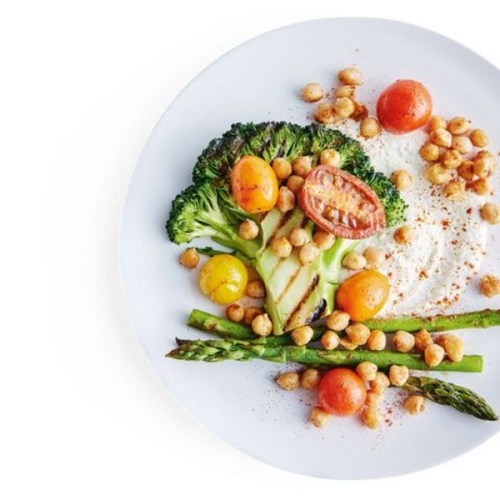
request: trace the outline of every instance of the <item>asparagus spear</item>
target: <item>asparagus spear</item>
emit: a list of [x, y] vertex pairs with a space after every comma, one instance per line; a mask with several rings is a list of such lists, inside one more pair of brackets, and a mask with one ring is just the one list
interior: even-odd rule
[[461, 412], [469, 414], [483, 420], [492, 421], [498, 420], [498, 417], [493, 410], [481, 396], [466, 388], [444, 381], [423, 376], [419, 377], [411, 376], [402, 388], [413, 393], [420, 394], [430, 400], [439, 404], [451, 406]]
[[335, 350], [331, 351], [294, 345], [274, 346], [265, 344], [266, 339], [251, 341], [229, 339], [217, 340], [185, 340], [177, 339], [178, 347], [167, 354], [168, 357], [183, 360], [214, 362], [229, 360], [244, 361], [254, 359], [262, 359], [279, 363], [294, 362], [300, 363], [305, 365], [331, 367], [338, 366], [355, 366], [364, 361], [372, 361], [379, 369], [386, 370], [392, 365], [404, 365], [410, 369], [421, 370], [475, 372], [481, 372], [483, 367], [483, 356], [475, 355], [464, 356], [462, 361], [456, 362], [444, 361], [435, 368], [430, 368], [423, 360], [421, 355], [415, 354], [386, 351], [353, 350], [355, 351]]

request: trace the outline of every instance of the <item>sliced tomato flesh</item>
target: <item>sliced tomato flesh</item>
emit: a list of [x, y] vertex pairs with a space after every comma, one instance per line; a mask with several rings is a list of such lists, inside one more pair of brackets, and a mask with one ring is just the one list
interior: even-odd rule
[[298, 196], [299, 205], [306, 215], [323, 230], [337, 236], [349, 239], [364, 239], [385, 228], [385, 214], [383, 206], [375, 192], [366, 184], [358, 178], [338, 168], [321, 164], [307, 175]]

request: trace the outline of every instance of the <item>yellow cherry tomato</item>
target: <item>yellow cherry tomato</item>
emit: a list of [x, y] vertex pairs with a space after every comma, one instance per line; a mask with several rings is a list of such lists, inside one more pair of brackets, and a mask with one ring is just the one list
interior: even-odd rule
[[250, 213], [259, 213], [269, 211], [275, 206], [278, 196], [278, 181], [275, 173], [270, 165], [264, 159], [250, 155], [244, 155], [234, 166], [231, 173], [231, 183], [232, 193], [238, 205]]
[[210, 299], [218, 304], [224, 305], [232, 303], [240, 299], [244, 294], [248, 279], [248, 273], [244, 264], [237, 258], [231, 255], [222, 254], [211, 257], [202, 267], [199, 276], [199, 285], [203, 294], [207, 295]]
[[388, 278], [379, 272], [374, 270], [363, 270], [342, 282], [335, 295], [336, 307], [348, 313], [353, 321], [364, 321], [373, 317], [381, 310], [388, 298], [390, 290], [390, 284]]

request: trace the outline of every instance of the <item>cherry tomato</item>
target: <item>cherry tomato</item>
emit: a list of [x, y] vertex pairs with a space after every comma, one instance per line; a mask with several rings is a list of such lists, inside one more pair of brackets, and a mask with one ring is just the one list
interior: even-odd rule
[[244, 294], [248, 279], [248, 273], [246, 267], [240, 260], [233, 256], [224, 254], [211, 257], [202, 267], [199, 276], [199, 285], [202, 293], [206, 295], [213, 301], [219, 304], [225, 305], [231, 303], [240, 299]]
[[356, 177], [336, 167], [321, 165], [308, 173], [297, 197], [301, 208], [310, 219], [323, 230], [334, 235], [350, 239], [365, 239], [385, 227], [385, 213], [382, 205], [376, 193], [367, 185]]
[[353, 321], [364, 321], [371, 318], [381, 310], [387, 300], [390, 290], [390, 284], [388, 278], [379, 272], [374, 270], [365, 270], [359, 272], [342, 282], [335, 295], [336, 307], [348, 313]]
[[271, 166], [265, 161], [257, 156], [245, 155], [234, 165], [231, 175], [231, 183], [232, 193], [236, 200], [239, 206], [251, 213], [259, 213], [268, 211], [272, 209], [276, 203], [278, 196], [278, 180]]
[[356, 372], [347, 368], [336, 368], [329, 371], [322, 377], [318, 386], [317, 395], [318, 405], [326, 412], [339, 416], [348, 416], [353, 415], [359, 411], [364, 404], [366, 399], [366, 391], [365, 384]]
[[422, 83], [412, 80], [405, 79], [398, 80], [384, 90], [379, 97], [377, 104], [377, 112], [378, 118], [383, 127], [390, 132], [396, 134], [401, 134], [413, 131], [423, 126], [430, 120], [432, 112], [432, 99], [430, 93]]

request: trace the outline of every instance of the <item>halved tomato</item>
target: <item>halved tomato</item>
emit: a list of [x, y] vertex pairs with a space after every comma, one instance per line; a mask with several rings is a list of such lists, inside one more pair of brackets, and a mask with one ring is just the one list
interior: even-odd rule
[[383, 206], [375, 192], [366, 184], [356, 177], [338, 168], [321, 164], [307, 175], [298, 196], [299, 205], [308, 217], [323, 230], [340, 237], [357, 240], [367, 238], [385, 227], [385, 214]]

